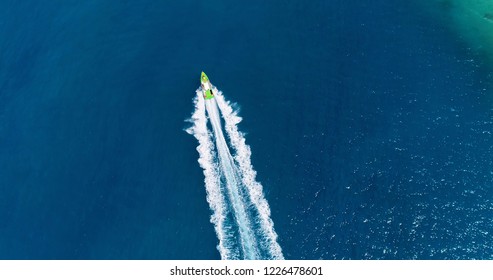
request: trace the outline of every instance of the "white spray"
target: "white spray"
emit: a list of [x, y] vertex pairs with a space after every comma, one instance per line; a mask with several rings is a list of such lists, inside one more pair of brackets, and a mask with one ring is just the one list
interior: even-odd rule
[[[213, 89], [215, 98], [206, 101], [201, 97], [202, 92], [197, 90], [198, 96], [195, 100], [195, 111], [192, 117], [193, 126], [186, 131], [194, 135], [199, 141], [198, 151], [200, 156], [199, 161], [200, 165], [204, 170], [207, 199], [213, 212], [211, 219], [215, 227], [216, 233], [219, 239], [219, 250], [223, 259], [235, 259], [239, 257], [235, 250], [234, 246], [240, 246], [244, 259], [283, 259], [282, 249], [277, 242], [277, 235], [274, 229], [274, 224], [270, 217], [270, 208], [263, 194], [262, 185], [255, 180], [256, 174], [250, 161], [251, 151], [242, 133], [238, 131], [237, 125], [241, 119], [219, 91]], [[237, 225], [240, 244], [235, 243], [230, 237], [236, 234], [232, 228], [225, 226], [225, 217], [228, 209], [232, 209]], [[225, 128], [235, 155], [232, 157], [222, 131], [220, 117], [217, 109], [218, 107], [225, 122]], [[206, 109], [211, 122], [213, 133], [207, 128]], [[221, 189], [221, 178], [225, 179], [225, 187]], [[226, 205], [225, 195], [229, 198], [230, 205]], [[248, 211], [249, 207], [253, 207], [254, 212]], [[216, 145], [214, 148], [212, 139], [215, 140]], [[253, 224], [259, 224], [259, 227], [254, 227]], [[244, 188], [247, 192], [241, 192]], [[217, 151], [217, 156], [213, 151]]]

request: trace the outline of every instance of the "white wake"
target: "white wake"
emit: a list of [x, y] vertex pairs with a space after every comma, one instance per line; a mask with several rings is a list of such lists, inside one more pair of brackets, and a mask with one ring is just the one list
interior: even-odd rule
[[202, 167], [205, 178], [205, 185], [207, 196], [206, 198], [212, 211], [211, 221], [214, 225], [219, 241], [218, 249], [223, 259], [233, 259], [237, 257], [232, 251], [233, 243], [230, 239], [225, 225], [226, 211], [224, 198], [220, 188], [220, 177], [217, 171], [219, 167], [216, 163], [216, 156], [213, 149], [212, 134], [207, 127], [207, 119], [205, 109], [205, 100], [202, 98], [194, 98], [195, 110], [190, 120], [194, 124], [186, 131], [195, 136], [199, 142], [197, 149], [200, 156], [198, 160], [200, 166]]
[[[219, 241], [218, 249], [222, 259], [283, 259], [281, 248], [277, 242], [277, 238], [271, 218], [269, 205], [264, 197], [261, 184], [255, 180], [256, 174], [250, 160], [251, 152], [249, 146], [245, 142], [244, 136], [238, 129], [237, 124], [242, 120], [233, 109], [230, 103], [225, 100], [221, 92], [214, 87], [213, 91], [215, 98], [208, 100], [204, 100], [201, 89], [197, 90], [197, 96], [194, 100], [195, 104], [195, 110], [191, 119], [193, 126], [186, 131], [198, 139], [199, 164], [204, 170], [207, 199], [212, 211], [211, 221], [214, 225]], [[224, 121], [224, 125], [229, 141], [229, 145], [224, 136], [221, 121], [221, 116]], [[209, 129], [207, 122], [209, 118], [212, 129]], [[234, 157], [231, 153], [229, 147], [234, 151]]]

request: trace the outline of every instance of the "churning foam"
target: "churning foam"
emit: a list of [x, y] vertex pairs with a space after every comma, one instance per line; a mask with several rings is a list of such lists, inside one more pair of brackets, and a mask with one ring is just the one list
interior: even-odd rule
[[242, 120], [233, 109], [230, 103], [224, 99], [222, 92], [218, 91], [215, 96], [218, 106], [225, 121], [225, 127], [232, 146], [235, 151], [235, 161], [238, 163], [243, 183], [247, 188], [251, 200], [259, 215], [258, 219], [260, 220], [262, 241], [267, 247], [269, 254], [269, 259], [283, 259], [282, 249], [277, 242], [277, 235], [274, 229], [274, 225], [270, 215], [270, 208], [266, 199], [264, 198], [262, 185], [255, 180], [256, 173], [251, 163], [251, 151], [249, 146], [247, 145], [243, 134], [239, 132], [237, 124]]
[[190, 120], [194, 125], [185, 131], [193, 135], [199, 142], [197, 149], [199, 156], [198, 162], [203, 169], [205, 186], [207, 195], [206, 199], [212, 211], [211, 220], [214, 226], [219, 242], [217, 247], [220, 253], [222, 259], [234, 259], [235, 257], [231, 249], [233, 245], [226, 230], [225, 223], [226, 212], [225, 201], [220, 189], [220, 177], [218, 171], [218, 166], [216, 163], [216, 156], [213, 149], [212, 134], [207, 127], [207, 120], [205, 106], [205, 100], [202, 98], [195, 97], [194, 101], [195, 105], [195, 110]]
[[[278, 243], [273, 223], [270, 217], [270, 208], [263, 194], [262, 185], [255, 180], [256, 174], [250, 161], [251, 151], [237, 125], [242, 120], [233, 109], [230, 103], [225, 100], [221, 92], [213, 88], [215, 98], [206, 101], [201, 97], [202, 91], [196, 90], [199, 97], [195, 97], [195, 111], [192, 116], [191, 121], [194, 125], [186, 131], [198, 139], [199, 164], [204, 170], [207, 200], [213, 212], [211, 221], [214, 225], [219, 241], [218, 249], [222, 259], [236, 259], [240, 257], [248, 259], [283, 259], [282, 250]], [[218, 109], [223, 117], [230, 145], [233, 149], [235, 155], [232, 157], [223, 134]], [[226, 225], [226, 216], [228, 211], [232, 211], [237, 225], [237, 231], [232, 227]], [[213, 132], [208, 128], [206, 112], [210, 119]], [[240, 236], [235, 240], [234, 235]], [[248, 211], [251, 207], [255, 211]]]

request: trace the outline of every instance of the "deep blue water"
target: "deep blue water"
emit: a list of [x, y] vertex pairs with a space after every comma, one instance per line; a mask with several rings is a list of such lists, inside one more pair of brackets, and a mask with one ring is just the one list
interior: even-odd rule
[[280, 244], [286, 259], [465, 259], [493, 257], [491, 208], [493, 193], [492, 134], [492, 106], [487, 77], [489, 67], [441, 22], [400, 1], [251, 1], [242, 6], [223, 1], [181, 1], [172, 4], [158, 1], [43, 1], [0, 1], [0, 259], [218, 259], [217, 241], [205, 196], [204, 177], [197, 162], [196, 139], [184, 132], [193, 107], [192, 98], [198, 85], [200, 70], [204, 70], [228, 99], [237, 102], [243, 121], [240, 126], [252, 150], [252, 162], [268, 199]]

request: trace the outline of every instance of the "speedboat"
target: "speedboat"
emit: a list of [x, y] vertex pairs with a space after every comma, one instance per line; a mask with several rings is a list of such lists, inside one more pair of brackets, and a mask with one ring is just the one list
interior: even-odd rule
[[214, 95], [212, 89], [212, 85], [209, 80], [207, 76], [204, 72], [201, 72], [201, 77], [200, 82], [201, 80], [201, 86], [203, 94], [204, 99], [207, 100], [214, 98]]

